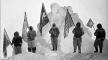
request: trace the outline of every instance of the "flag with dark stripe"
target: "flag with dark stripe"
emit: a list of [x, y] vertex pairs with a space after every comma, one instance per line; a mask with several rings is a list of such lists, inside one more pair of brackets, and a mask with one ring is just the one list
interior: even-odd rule
[[5, 29], [4, 28], [4, 32], [3, 41], [3, 53], [4, 57], [7, 57], [7, 48], [9, 45], [10, 44], [11, 44], [9, 37]]
[[42, 29], [49, 21], [49, 19], [46, 12], [44, 5], [44, 3], [42, 3], [42, 6], [40, 19], [40, 25], [39, 23], [40, 27], [39, 25], [39, 30], [42, 36]]
[[75, 26], [75, 25], [72, 18], [70, 13], [69, 12], [67, 8], [66, 18], [65, 19], [64, 32], [64, 38], [66, 38], [68, 36], [69, 30], [70, 27]]

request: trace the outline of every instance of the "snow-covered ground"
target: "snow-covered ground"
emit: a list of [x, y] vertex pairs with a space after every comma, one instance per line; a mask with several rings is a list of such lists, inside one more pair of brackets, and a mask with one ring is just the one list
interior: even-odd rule
[[[108, 45], [108, 40], [105, 40], [104, 42], [103, 53], [94, 53], [92, 52], [88, 53], [76, 54], [67, 54], [66, 57], [67, 59], [65, 60], [69, 59], [70, 60], [108, 60], [108, 47], [107, 49]], [[73, 57], [73, 55], [74, 55], [74, 56]]]
[[[21, 54], [15, 55], [6, 59], [1, 59], [4, 60], [108, 60], [108, 47], [107, 49], [108, 44], [108, 40], [105, 40], [104, 43], [103, 53], [93, 53], [93, 51], [89, 52], [84, 52], [80, 54], [78, 53], [70, 53], [64, 54], [66, 53], [62, 54], [59, 54], [58, 50], [57, 52], [54, 52], [50, 50], [47, 52], [42, 54], [40, 53], [34, 53], [26, 52]], [[45, 48], [44, 47], [44, 49], [45, 49]]]
[[[21, 54], [15, 55], [6, 59], [1, 59], [4, 60], [108, 60], [108, 47], [107, 49], [108, 44], [108, 40], [105, 40], [104, 43], [103, 53], [93, 53], [93, 51], [89, 52], [84, 52], [80, 54], [78, 53], [70, 53], [64, 54], [66, 53], [62, 54], [59, 54], [58, 50], [57, 52], [54, 52], [50, 50], [47, 52], [43, 51], [46, 52], [42, 54], [40, 53], [34, 53], [26, 52]], [[46, 48], [43, 49], [48, 50]], [[92, 50], [93, 50], [93, 49], [92, 48]]]

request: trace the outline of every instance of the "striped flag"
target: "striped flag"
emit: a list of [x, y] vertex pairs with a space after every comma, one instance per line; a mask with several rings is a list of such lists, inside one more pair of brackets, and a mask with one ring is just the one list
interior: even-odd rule
[[75, 26], [75, 25], [72, 18], [70, 13], [69, 12], [67, 8], [66, 18], [65, 19], [64, 32], [64, 38], [66, 38], [68, 36], [69, 30], [70, 27]]
[[25, 13], [23, 25], [22, 32], [22, 37], [24, 41], [27, 41], [27, 32], [28, 24], [26, 12]]
[[94, 24], [94, 23], [91, 18], [90, 18], [87, 24], [88, 27], [92, 28]]
[[3, 53], [4, 57], [7, 57], [7, 48], [9, 45], [10, 44], [11, 44], [9, 37], [5, 29], [4, 28], [4, 32], [3, 41]]
[[42, 6], [40, 19], [39, 30], [42, 36], [42, 29], [49, 21], [49, 19], [46, 12], [44, 5], [44, 3], [42, 3]]

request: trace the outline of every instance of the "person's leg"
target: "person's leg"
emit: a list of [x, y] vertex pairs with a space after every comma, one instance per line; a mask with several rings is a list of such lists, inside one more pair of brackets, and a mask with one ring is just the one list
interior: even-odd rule
[[82, 39], [80, 38], [77, 40], [78, 44], [78, 52], [81, 53], [81, 47]]
[[36, 49], [35, 40], [31, 41], [31, 43], [32, 53], [35, 53], [36, 51]]
[[14, 50], [15, 54], [18, 54], [19, 52], [19, 46], [14, 46]]
[[56, 44], [54, 40], [53, 44], [54, 42], [53, 46], [54, 44], [54, 51], [56, 51]]
[[99, 44], [100, 52], [101, 53], [102, 53], [103, 43], [104, 40], [100, 40]]
[[57, 47], [58, 41], [56, 36], [55, 41], [55, 49], [57, 52]]
[[36, 47], [33, 47], [32, 50], [33, 53], [37, 52], [36, 51]]
[[21, 46], [19, 46], [17, 47], [18, 51], [18, 55], [20, 53], [22, 53]]
[[18, 47], [14, 46], [14, 53], [16, 56], [17, 52], [17, 48]]
[[16, 46], [16, 54], [22, 53], [21, 52], [20, 50], [21, 50], [20, 46]]
[[31, 52], [31, 48], [29, 46], [28, 48], [28, 52]]
[[28, 41], [28, 52], [32, 52], [31, 43], [31, 41]]
[[98, 47], [99, 43], [98, 40], [95, 40], [94, 45], [95, 49], [94, 53], [97, 53], [98, 51]]
[[53, 38], [51, 38], [52, 49], [54, 52], [54, 43]]
[[72, 53], [76, 52], [77, 44], [77, 40], [74, 36], [73, 41], [74, 52]]
[[20, 45], [20, 53], [22, 53], [22, 49]]
[[54, 51], [56, 51], [56, 41], [54, 39], [53, 43], [54, 47]]

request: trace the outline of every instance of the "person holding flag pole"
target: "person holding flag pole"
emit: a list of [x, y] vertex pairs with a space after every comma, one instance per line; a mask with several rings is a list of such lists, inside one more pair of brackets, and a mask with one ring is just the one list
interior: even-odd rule
[[101, 23], [97, 24], [97, 29], [96, 29], [94, 34], [96, 37], [94, 44], [95, 49], [94, 53], [97, 53], [98, 51], [98, 47], [99, 45], [100, 53], [102, 53], [103, 45], [104, 39], [105, 41], [106, 33], [101, 24], [99, 24]]
[[35, 53], [36, 51], [36, 47], [35, 42], [36, 32], [31, 25], [29, 28], [29, 31], [27, 33], [28, 40], [27, 38], [28, 44], [28, 52], [32, 52]]
[[14, 45], [14, 54], [17, 54], [22, 53], [22, 48], [21, 50], [22, 42], [22, 38], [23, 37], [19, 36], [19, 32], [16, 31], [14, 34], [14, 36], [12, 40], [12, 45]]
[[104, 42], [106, 36], [106, 32], [105, 31], [100, 23], [98, 25], [97, 23], [97, 27], [96, 31], [93, 25], [94, 25], [94, 24], [92, 20], [90, 18], [87, 24], [88, 27], [92, 28], [93, 26], [95, 33], [94, 31], [94, 36], [96, 36], [96, 38], [94, 42], [94, 45], [95, 49], [94, 53], [97, 53], [98, 51], [98, 47], [99, 45], [100, 53], [102, 53], [103, 46], [103, 42]]

